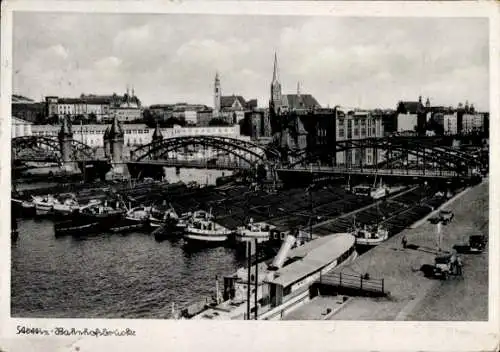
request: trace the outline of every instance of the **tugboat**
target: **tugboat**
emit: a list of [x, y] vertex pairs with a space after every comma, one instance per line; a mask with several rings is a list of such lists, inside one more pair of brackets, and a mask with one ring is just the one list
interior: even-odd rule
[[197, 211], [193, 216], [188, 223], [183, 238], [189, 242], [220, 243], [224, 242], [228, 240], [228, 236], [232, 233], [232, 231], [216, 223], [212, 214], [202, 211]]

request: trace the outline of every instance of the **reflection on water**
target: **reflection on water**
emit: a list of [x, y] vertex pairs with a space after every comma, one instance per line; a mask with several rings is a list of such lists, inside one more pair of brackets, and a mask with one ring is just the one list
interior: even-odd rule
[[172, 183], [182, 181], [186, 183], [191, 182], [196, 182], [201, 185], [215, 185], [218, 177], [228, 176], [233, 174], [233, 171], [227, 170], [218, 170], [186, 168], [177, 169], [164, 167], [164, 174], [167, 180]]
[[215, 291], [215, 277], [232, 273], [245, 262], [237, 257], [232, 249], [222, 247], [202, 249], [186, 247], [183, 240], [158, 242], [148, 233], [106, 234], [77, 238], [69, 236], [55, 239], [53, 232], [53, 224], [49, 221], [20, 220], [19, 225], [20, 236], [18, 242], [12, 245], [11, 313], [16, 317], [70, 318], [166, 318], [170, 316], [172, 301], [181, 306], [213, 295]]

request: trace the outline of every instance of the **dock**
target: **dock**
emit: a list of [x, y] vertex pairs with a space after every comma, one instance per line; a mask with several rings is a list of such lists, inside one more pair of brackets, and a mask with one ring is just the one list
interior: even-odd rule
[[[324, 320], [400, 320], [404, 321], [439, 320], [463, 321], [467, 320], [484, 321], [488, 319], [488, 250], [480, 254], [460, 254], [464, 264], [464, 277], [451, 277], [446, 281], [425, 277], [422, 268], [426, 265], [432, 265], [437, 252], [436, 241], [436, 226], [425, 220], [422, 220], [357, 258], [354, 262], [337, 268], [322, 277], [325, 282], [338, 280], [340, 273], [359, 277], [368, 273], [370, 278], [376, 280], [384, 280], [385, 297], [372, 297], [342, 294], [329, 296], [321, 294], [309, 302], [286, 315], [284, 320], [307, 320], [311, 319]], [[451, 251], [454, 246], [467, 243], [469, 236], [479, 234], [488, 236], [488, 222], [489, 183], [487, 179], [481, 183], [458, 194], [440, 207], [454, 211], [455, 217], [451, 223], [442, 226], [442, 250]], [[407, 238], [408, 244], [406, 250], [402, 245], [403, 236]], [[435, 215], [437, 209], [425, 218]]]

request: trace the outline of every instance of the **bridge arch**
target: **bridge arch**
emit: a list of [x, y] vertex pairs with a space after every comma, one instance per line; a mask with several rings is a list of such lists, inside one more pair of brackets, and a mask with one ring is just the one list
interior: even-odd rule
[[[319, 160], [329, 160], [333, 163], [337, 164], [336, 159], [337, 153], [355, 149], [376, 151], [375, 160], [372, 164], [366, 164], [362, 162], [351, 163], [346, 166], [359, 166], [368, 168], [373, 167], [377, 168], [381, 166], [390, 167], [389, 164], [393, 164], [408, 158], [409, 155], [413, 156], [420, 163], [420, 167], [427, 167], [424, 165], [433, 164], [438, 169], [456, 172], [458, 174], [469, 174], [471, 169], [477, 168], [481, 167], [480, 162], [467, 154], [449, 147], [437, 145], [432, 139], [427, 139], [421, 140], [417, 138], [403, 137], [392, 137], [388, 138], [371, 138], [352, 140], [337, 141], [334, 145], [319, 149], [313, 152], [303, 151], [292, 156], [292, 160], [286, 166], [289, 170], [301, 165], [303, 166]], [[383, 154], [385, 160], [382, 162], [378, 162], [378, 158], [379, 152]]]
[[[57, 137], [31, 136], [22, 136], [18, 137], [12, 138], [11, 142], [12, 160], [27, 161], [51, 161], [60, 163], [63, 162], [60, 143]], [[71, 161], [86, 160], [92, 160], [95, 156], [94, 150], [89, 146], [79, 141], [73, 140], [72, 142]]]
[[271, 147], [258, 145], [249, 141], [227, 137], [211, 136], [181, 136], [162, 139], [139, 147], [132, 151], [131, 156], [131, 160], [136, 161], [160, 160], [168, 158], [168, 153], [178, 151], [190, 146], [206, 148], [230, 154], [239, 159], [243, 160], [251, 165], [254, 165], [279, 158], [279, 152]]

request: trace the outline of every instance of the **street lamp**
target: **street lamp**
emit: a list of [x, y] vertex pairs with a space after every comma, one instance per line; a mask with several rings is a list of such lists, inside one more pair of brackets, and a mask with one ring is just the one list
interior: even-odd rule
[[313, 209], [313, 204], [312, 191], [315, 186], [314, 182], [307, 187], [306, 192], [308, 192], [309, 196], [310, 206], [309, 227], [310, 233], [310, 240], [312, 240], [312, 227]]

